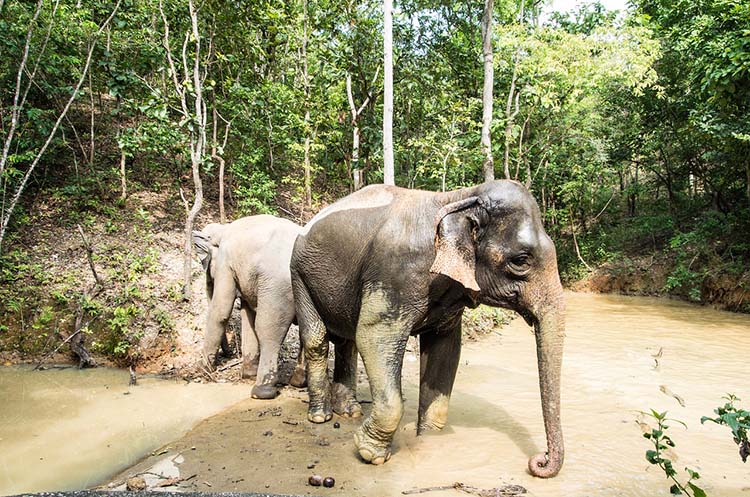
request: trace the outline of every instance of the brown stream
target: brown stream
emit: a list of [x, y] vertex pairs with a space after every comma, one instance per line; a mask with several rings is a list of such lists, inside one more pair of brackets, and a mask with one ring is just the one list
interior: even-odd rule
[[[560, 476], [549, 480], [534, 479], [526, 472], [527, 457], [543, 449], [544, 442], [533, 335], [520, 318], [502, 330], [464, 346], [447, 426], [442, 432], [415, 437], [418, 362], [414, 353], [407, 352], [404, 378], [405, 416], [395, 438], [393, 458], [378, 468], [359, 462], [350, 435], [359, 422], [339, 418], [323, 425], [312, 425], [305, 420], [306, 393], [289, 388], [272, 402], [247, 399], [197, 425], [193, 430], [176, 440], [187, 426], [247, 394], [250, 385], [190, 385], [163, 381], [128, 389], [118, 376], [103, 387], [102, 378], [80, 381], [94, 372], [22, 372], [10, 368], [0, 369], [0, 495], [29, 490], [92, 487], [163, 443], [165, 448], [115, 477], [115, 482], [169, 460], [185, 481], [177, 483], [182, 489], [208, 491], [250, 491], [323, 495], [399, 496], [406, 490], [451, 485], [455, 482], [486, 490], [510, 484], [521, 485], [533, 496], [669, 496], [670, 481], [643, 457], [650, 444], [641, 434], [650, 420], [639, 413], [654, 408], [687, 424], [671, 423], [669, 432], [677, 446], [668, 453], [681, 480], [686, 480], [685, 465], [701, 473], [700, 484], [711, 497], [750, 497], [750, 464], [743, 464], [727, 427], [701, 423], [730, 391], [743, 399], [739, 405], [750, 409], [750, 316], [716, 311], [671, 300], [569, 293], [562, 398], [566, 461]], [[306, 479], [313, 473], [336, 478], [335, 488], [309, 487]], [[467, 495], [451, 488], [417, 495]], [[361, 399], [370, 398], [364, 377], [359, 387]], [[187, 404], [176, 399], [178, 391], [187, 392]], [[77, 374], [73, 382], [62, 377]]]

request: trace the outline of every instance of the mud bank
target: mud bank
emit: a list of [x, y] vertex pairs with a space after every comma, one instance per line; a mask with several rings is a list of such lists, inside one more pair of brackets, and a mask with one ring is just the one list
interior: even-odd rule
[[591, 274], [583, 279], [572, 284], [570, 289], [580, 292], [610, 293], [637, 296], [668, 296], [705, 304], [720, 310], [726, 310], [735, 312], [750, 313], [750, 271], [740, 275], [722, 273], [710, 274], [701, 280], [688, 284], [684, 284], [667, 290], [669, 276], [674, 267], [672, 261], [651, 257], [645, 258], [628, 260], [614, 263], [607, 263], [599, 267]]
[[[563, 373], [562, 410], [567, 459], [560, 475], [552, 480], [533, 479], [526, 471], [527, 458], [543, 449], [545, 442], [540, 406], [533, 334], [522, 320], [515, 320], [501, 332], [465, 345], [452, 399], [448, 426], [441, 432], [415, 437], [418, 361], [415, 353], [407, 353], [404, 375], [405, 414], [395, 438], [393, 458], [383, 466], [363, 465], [353, 448], [352, 433], [361, 421], [336, 417], [322, 426], [306, 422], [306, 392], [287, 388], [274, 402], [247, 400], [203, 422], [184, 437], [164, 447], [163, 453], [145, 460], [116, 477], [112, 486], [122, 485], [125, 479], [168, 461], [179, 472], [172, 488], [190, 491], [266, 492], [311, 495], [390, 496], [414, 489], [460, 483], [486, 489], [518, 484], [528, 490], [527, 495], [556, 497], [564, 495], [649, 497], [669, 494], [669, 484], [660, 471], [646, 462], [644, 455], [650, 444], [641, 436], [650, 421], [640, 413], [653, 407], [687, 423], [687, 431], [675, 424], [669, 432], [677, 446], [668, 454], [681, 474], [685, 465], [702, 473], [701, 484], [712, 497], [750, 496], [750, 466], [741, 462], [727, 427], [700, 424], [699, 419], [724, 402], [720, 397], [729, 391], [750, 400], [746, 375], [750, 336], [750, 317], [662, 299], [568, 293], [568, 329]], [[311, 474], [335, 477], [334, 488], [312, 487], [306, 482]], [[369, 389], [362, 374], [358, 388], [366, 412], [370, 410]], [[451, 488], [426, 495], [467, 495]]]

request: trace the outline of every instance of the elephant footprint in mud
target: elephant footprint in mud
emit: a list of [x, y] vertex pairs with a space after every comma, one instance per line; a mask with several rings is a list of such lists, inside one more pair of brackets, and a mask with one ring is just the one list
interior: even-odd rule
[[[543, 228], [537, 203], [521, 184], [511, 181], [496, 181], [452, 192], [434, 193], [375, 184], [352, 194], [323, 210], [307, 224], [296, 241], [291, 261], [293, 291], [308, 370], [309, 420], [318, 424], [329, 420], [334, 412], [352, 413], [360, 410], [356, 397], [356, 352], [361, 354], [369, 380], [373, 401], [372, 410], [355, 434], [355, 444], [363, 460], [379, 465], [390, 459], [392, 439], [402, 417], [401, 371], [405, 347], [410, 334], [420, 336], [420, 374], [418, 431], [441, 428], [447, 423], [448, 405], [460, 356], [462, 315], [464, 308], [483, 304], [515, 310], [535, 329], [543, 416], [548, 450], [529, 459], [529, 472], [538, 477], [555, 477], [563, 463], [564, 452], [560, 418], [560, 380], [564, 326], [564, 299], [557, 268], [555, 247]], [[337, 342], [333, 385], [327, 374], [328, 339]]]
[[[278, 394], [277, 381], [278, 355], [285, 337], [295, 318], [289, 263], [294, 242], [301, 228], [293, 222], [268, 215], [244, 217], [226, 225], [211, 223], [201, 231], [193, 231], [193, 241], [206, 273], [206, 286], [209, 304], [203, 351], [203, 364], [212, 371], [220, 344], [226, 343], [225, 330], [237, 296], [241, 303], [242, 378], [257, 377], [252, 392], [252, 397], [264, 399], [274, 398]], [[305, 375], [301, 352], [290, 383], [295, 386], [304, 386]]]

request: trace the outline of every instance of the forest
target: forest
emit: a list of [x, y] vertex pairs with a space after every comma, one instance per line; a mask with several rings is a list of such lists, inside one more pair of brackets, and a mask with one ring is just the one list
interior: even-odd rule
[[[115, 358], [133, 358], [135, 344], [147, 334], [173, 330], [199, 273], [191, 266], [190, 230], [208, 222], [268, 212], [303, 224], [326, 205], [364, 185], [384, 182], [384, 4], [368, 0], [235, 1], [195, 0], [0, 0], [0, 223], [0, 350], [14, 359], [47, 353], [74, 329], [92, 328], [95, 350]], [[566, 286], [602, 291], [675, 296], [735, 311], [750, 311], [750, 120], [750, 3], [743, 0], [633, 0], [624, 11], [609, 11], [594, 1], [566, 13], [544, 14], [544, 0], [451, 1], [403, 0], [392, 6], [394, 184], [407, 188], [443, 191], [474, 185], [492, 177], [518, 180], [530, 190], [540, 206], [546, 228], [557, 245], [561, 275]], [[164, 245], [174, 248], [169, 259], [175, 278], [164, 277]]]

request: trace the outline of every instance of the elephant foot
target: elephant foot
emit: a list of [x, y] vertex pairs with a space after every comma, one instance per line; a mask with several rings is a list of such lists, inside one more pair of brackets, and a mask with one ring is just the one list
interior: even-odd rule
[[307, 384], [306, 377], [306, 373], [304, 368], [297, 367], [289, 380], [289, 384], [297, 388], [304, 388]]
[[391, 456], [390, 443], [384, 443], [376, 440], [367, 435], [363, 425], [355, 432], [354, 437], [355, 445], [358, 450], [360, 457], [366, 462], [376, 465], [380, 465], [389, 460]]
[[215, 371], [216, 358], [216, 354], [208, 354], [204, 352], [201, 355], [201, 366], [209, 372]]
[[360, 404], [357, 400], [355, 394], [347, 387], [340, 383], [334, 383], [332, 386], [332, 408], [335, 413], [343, 417], [352, 418], [357, 418], [362, 416], [362, 409]]
[[257, 377], [258, 365], [258, 360], [252, 360], [250, 361], [243, 361], [241, 368], [241, 378], [246, 379], [251, 379]]
[[273, 384], [260, 384], [262, 385], [255, 384], [251, 392], [251, 397], [255, 399], [274, 399], [278, 395], [279, 389]]
[[332, 419], [332, 412], [328, 409], [315, 409], [311, 406], [308, 411], [308, 421], [318, 424], [324, 423]]

